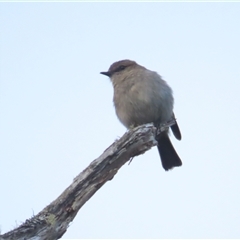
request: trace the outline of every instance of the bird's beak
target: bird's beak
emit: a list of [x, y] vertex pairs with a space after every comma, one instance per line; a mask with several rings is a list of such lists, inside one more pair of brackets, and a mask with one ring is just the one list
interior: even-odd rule
[[101, 72], [99, 73], [105, 75], [109, 77], [111, 76], [111, 72]]

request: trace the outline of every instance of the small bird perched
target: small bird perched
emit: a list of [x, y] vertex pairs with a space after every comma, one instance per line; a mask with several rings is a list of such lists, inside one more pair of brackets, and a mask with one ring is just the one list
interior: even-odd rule
[[[122, 60], [112, 64], [107, 72], [102, 72], [100, 73], [109, 77], [110, 77], [114, 90], [114, 95], [113, 100], [117, 116], [123, 125], [128, 129], [137, 126], [148, 123], [153, 123], [157, 128], [162, 124], [166, 123], [174, 118], [173, 107], [174, 101], [171, 88], [168, 85], [157, 72], [151, 71], [131, 60]], [[158, 142], [158, 148], [162, 163], [163, 168], [166, 170], [182, 165], [181, 160], [175, 150], [169, 138], [168, 130], [155, 137]], [[181, 140], [181, 132], [176, 122], [175, 124], [170, 127], [174, 135], [178, 140]]]

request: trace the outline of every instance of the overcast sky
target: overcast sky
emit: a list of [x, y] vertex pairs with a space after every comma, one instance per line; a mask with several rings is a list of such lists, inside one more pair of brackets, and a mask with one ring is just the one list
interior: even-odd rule
[[41, 210], [61, 194], [63, 190], [71, 184], [74, 178], [109, 146], [126, 131], [116, 117], [112, 101], [113, 90], [109, 78], [98, 73], [108, 69], [113, 62], [124, 59], [131, 59], [148, 68], [156, 71], [167, 81], [174, 91], [175, 103], [175, 112], [183, 137], [181, 142], [171, 137], [173, 144], [183, 162], [183, 166], [168, 172], [163, 171], [156, 147], [143, 155], [135, 158], [131, 164], [123, 166], [112, 181], [105, 184], [82, 208], [64, 236], [65, 238], [240, 238], [240, 123], [240, 3], [0, 3], [0, 30], [1, 34], [0, 53], [0, 185], [1, 192], [0, 213], [0, 226], [2, 233], [7, 232]]

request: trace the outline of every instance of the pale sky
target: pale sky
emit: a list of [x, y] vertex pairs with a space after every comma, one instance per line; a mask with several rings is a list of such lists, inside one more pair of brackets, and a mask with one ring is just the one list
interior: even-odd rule
[[106, 71], [113, 62], [124, 59], [132, 59], [151, 70], [157, 71], [169, 84], [174, 91], [175, 103], [174, 109], [183, 137], [181, 142], [171, 137], [174, 146], [183, 162], [183, 166], [168, 172], [163, 171], [156, 147], [143, 155], [135, 158], [130, 165], [124, 165], [112, 181], [105, 184], [82, 208], [62, 239], [73, 238], [240, 238], [240, 160], [239, 156], [240, 144], [240, 51], [240, 3], [0, 3], [0, 167], [1, 171], [0, 178], [1, 197], [0, 210], [0, 228], [2, 233], [7, 232], [41, 210], [61, 194], [63, 190], [71, 184], [74, 178], [110, 145], [126, 131], [116, 117], [112, 101], [113, 91], [111, 83], [108, 78], [99, 74], [100, 71]]

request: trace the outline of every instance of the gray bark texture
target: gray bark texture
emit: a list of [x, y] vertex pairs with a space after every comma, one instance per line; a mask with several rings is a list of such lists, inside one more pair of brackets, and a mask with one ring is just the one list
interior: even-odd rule
[[[123, 165], [134, 157], [142, 154], [157, 144], [155, 139], [156, 129], [152, 124], [147, 124], [135, 128], [128, 131], [119, 139], [114, 142], [111, 146], [106, 149], [100, 157], [91, 162], [89, 166], [84, 170], [75, 178], [70, 186], [55, 200], [36, 215], [27, 220], [21, 225], [15, 229], [8, 232], [0, 236], [0, 240], [51, 240], [60, 239], [64, 234], [66, 232], [69, 225], [73, 220], [82, 206], [108, 181], [113, 179], [114, 176]], [[162, 131], [173, 124], [174, 120], [170, 123], [166, 124], [158, 131]]]

